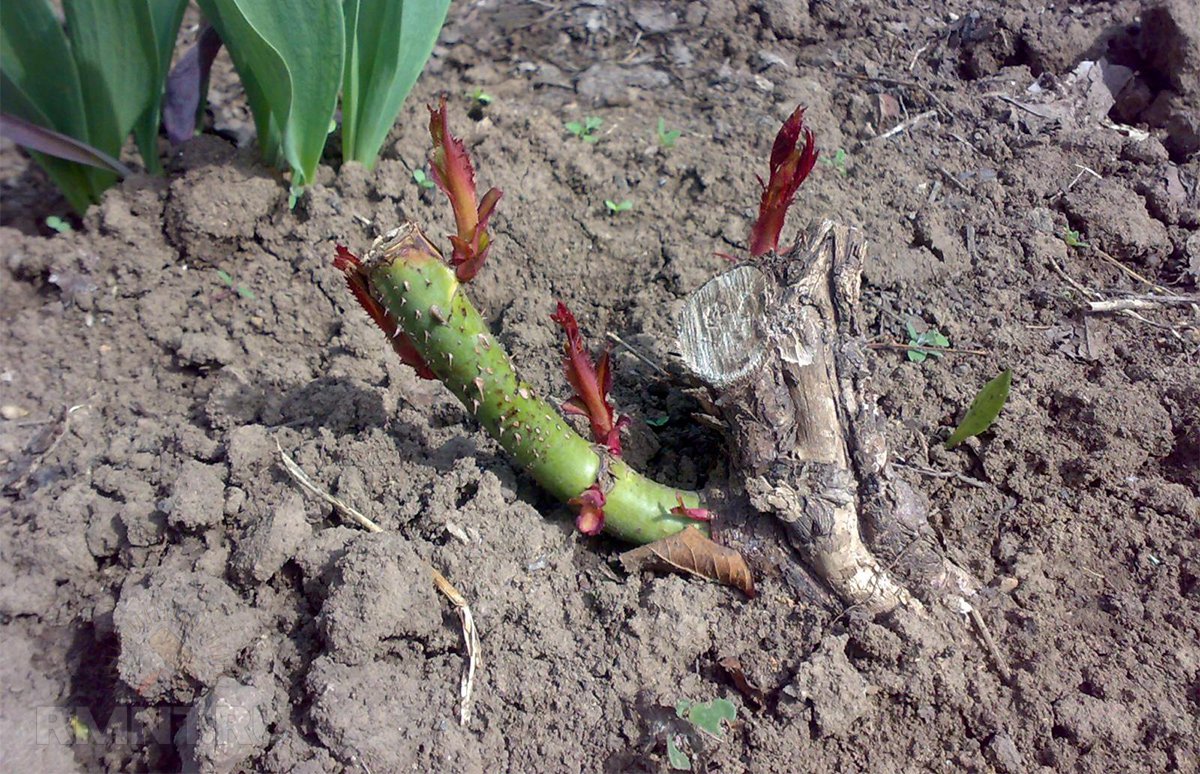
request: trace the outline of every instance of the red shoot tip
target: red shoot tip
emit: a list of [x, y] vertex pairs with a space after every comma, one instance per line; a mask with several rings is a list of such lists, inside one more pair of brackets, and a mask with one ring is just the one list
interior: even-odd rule
[[451, 134], [447, 126], [446, 101], [443, 96], [437, 108], [429, 107], [430, 117], [429, 129], [433, 144], [430, 160], [433, 178], [438, 186], [449, 198], [454, 212], [457, 233], [450, 236], [452, 246], [451, 265], [455, 267], [457, 279], [462, 283], [471, 280], [483, 265], [490, 245], [490, 236], [486, 225], [503, 193], [497, 188], [490, 188], [478, 202], [472, 162], [463, 142]]
[[358, 302], [379, 328], [384, 332], [401, 361], [412, 367], [421, 378], [433, 380], [437, 378], [417, 350], [411, 340], [399, 327], [396, 321], [378, 301], [371, 294], [361, 261], [342, 245], [337, 245], [334, 266], [344, 274], [348, 287]]
[[[777, 249], [786, 214], [792, 203], [796, 192], [815, 165], [818, 156], [812, 131], [803, 125], [805, 107], [799, 106], [783, 124], [775, 139], [771, 154], [769, 180], [763, 187], [758, 218], [751, 231], [750, 252], [752, 256], [759, 256]], [[803, 147], [798, 144], [802, 134], [804, 139]]]
[[712, 521], [713, 517], [713, 513], [707, 509], [687, 507], [684, 503], [681, 495], [676, 494], [678, 505], [670, 510], [671, 514], [687, 518], [698, 521]]
[[614, 423], [614, 410], [607, 398], [612, 379], [609, 364], [609, 354], [607, 349], [601, 356], [597, 365], [593, 366], [591, 357], [585, 348], [576, 320], [565, 304], [560, 301], [552, 319], [563, 327], [566, 337], [564, 364], [567, 380], [577, 393], [562, 406], [564, 412], [586, 416], [589, 420], [594, 440], [599, 444], [606, 446], [612, 454], [620, 456], [621, 448], [619, 435], [621, 430], [629, 421], [624, 417]]
[[584, 491], [578, 497], [570, 499], [569, 504], [578, 508], [579, 512], [576, 518], [576, 525], [580, 532], [589, 535], [595, 535], [600, 533], [603, 527], [604, 519], [603, 506], [607, 500], [597, 484], [593, 484], [590, 488]]

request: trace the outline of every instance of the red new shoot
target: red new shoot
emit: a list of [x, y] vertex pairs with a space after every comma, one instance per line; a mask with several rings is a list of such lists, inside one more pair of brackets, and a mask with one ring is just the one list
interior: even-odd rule
[[577, 393], [562, 405], [563, 412], [588, 417], [595, 443], [606, 446], [613, 455], [620, 456], [621, 448], [619, 432], [629, 421], [624, 417], [614, 423], [614, 411], [607, 398], [611, 385], [612, 378], [609, 366], [609, 354], [607, 350], [602, 353], [597, 365], [593, 366], [592, 358], [585, 348], [576, 320], [567, 307], [560, 301], [552, 319], [563, 327], [566, 335], [564, 366], [567, 379]]
[[697, 521], [712, 521], [714, 517], [713, 511], [703, 508], [686, 506], [681, 495], [676, 496], [678, 505], [670, 510], [672, 514]]
[[578, 514], [576, 518], [577, 529], [585, 535], [596, 535], [600, 533], [604, 525], [604, 514], [603, 509], [606, 499], [598, 484], [593, 484], [590, 488], [581, 493], [578, 497], [571, 499], [568, 504], [578, 508]]
[[487, 223], [502, 195], [499, 189], [491, 187], [478, 202], [473, 166], [463, 142], [451, 134], [447, 126], [446, 101], [443, 96], [437, 109], [429, 106], [430, 118], [429, 128], [433, 143], [430, 159], [432, 175], [437, 185], [449, 198], [454, 211], [457, 233], [449, 237], [453, 247], [450, 262], [460, 283], [470, 281], [483, 265], [490, 245]]
[[[758, 218], [751, 231], [750, 252], [752, 257], [760, 256], [777, 249], [786, 214], [793, 201], [796, 191], [814, 167], [818, 156], [812, 131], [803, 125], [804, 107], [797, 108], [785, 122], [776, 136], [771, 153], [769, 180], [765, 185], [759, 177], [762, 193]], [[798, 144], [802, 134], [804, 139], [803, 147]]]
[[370, 293], [367, 278], [362, 269], [362, 262], [342, 245], [337, 245], [334, 266], [344, 274], [348, 287], [358, 302], [375, 323], [385, 334], [403, 363], [411, 366], [421, 378], [432, 380], [437, 378], [416, 349], [411, 340], [399, 327], [397, 321]]

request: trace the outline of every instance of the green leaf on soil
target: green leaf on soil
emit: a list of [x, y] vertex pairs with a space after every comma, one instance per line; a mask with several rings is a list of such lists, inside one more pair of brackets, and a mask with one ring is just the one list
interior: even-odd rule
[[678, 747], [674, 734], [668, 734], [667, 739], [667, 746], [668, 762], [671, 769], [679, 771], [692, 771], [691, 762], [689, 756]]
[[61, 234], [73, 231], [71, 224], [59, 216], [52, 216], [45, 217], [45, 225], [49, 228]]
[[722, 726], [722, 721], [731, 722], [736, 719], [736, 707], [729, 700], [721, 698], [704, 703], [692, 703], [686, 700], [678, 701], [675, 707], [676, 714], [681, 718], [687, 720], [700, 730], [718, 739], [724, 739], [724, 730]]
[[[927, 346], [944, 348], [950, 346], [950, 340], [936, 328], [931, 328], [921, 333], [917, 332], [914, 324], [911, 320], [905, 324], [909, 339], [908, 344], [913, 347], [923, 347]], [[913, 362], [920, 363], [925, 361], [930, 356], [941, 358], [941, 353], [933, 350], [911, 349], [907, 351], [907, 358]]]
[[673, 148], [681, 135], [681, 130], [667, 130], [666, 125], [665, 118], [659, 117], [657, 127], [657, 136], [661, 146], [668, 149]]
[[977, 394], [963, 419], [946, 442], [946, 449], [952, 449], [968, 438], [978, 435], [988, 429], [995, 421], [1006, 401], [1010, 390], [1012, 374], [1010, 369], [1006, 369], [1002, 374], [988, 382]]
[[653, 418], [648, 418], [645, 420], [648, 425], [655, 427], [662, 427], [669, 421], [669, 417], [665, 415], [664, 416]]

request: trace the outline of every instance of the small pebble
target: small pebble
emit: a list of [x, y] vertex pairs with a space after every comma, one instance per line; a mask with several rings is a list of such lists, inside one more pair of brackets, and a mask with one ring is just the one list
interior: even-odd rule
[[29, 412], [23, 408], [12, 404], [6, 404], [0, 407], [0, 415], [6, 420], [16, 420], [28, 416]]

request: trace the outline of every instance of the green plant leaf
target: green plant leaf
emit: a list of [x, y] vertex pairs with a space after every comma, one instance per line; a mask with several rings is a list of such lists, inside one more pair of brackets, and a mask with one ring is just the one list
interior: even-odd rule
[[706, 703], [691, 705], [687, 712], [687, 719], [698, 728], [719, 739], [723, 738], [724, 732], [721, 721], [733, 721], [736, 717], [736, 708], [729, 700], [721, 698]]
[[140, 0], [148, 6], [156, 58], [154, 62], [153, 80], [154, 86], [146, 95], [147, 104], [133, 127], [134, 135], [146, 169], [153, 174], [161, 174], [162, 166], [158, 154], [157, 141], [160, 127], [165, 83], [169, 70], [177, 36], [187, 4], [187, 0]]
[[[259, 147], [264, 160], [270, 165], [279, 167], [287, 162], [282, 153], [282, 127], [279, 119], [273, 111], [264, 87], [260, 82], [260, 77], [246, 58], [247, 52], [240, 48], [236, 54], [229, 48], [227, 41], [232, 32], [222, 16], [222, 7], [228, 4], [219, 0], [196, 0], [207, 20], [229, 52], [236, 68], [254, 119]], [[270, 50], [253, 59], [271, 59]], [[283, 70], [281, 61], [277, 67]], [[263, 64], [264, 68], [272, 65]]]
[[668, 733], [667, 738], [667, 744], [668, 764], [672, 770], [683, 771], [692, 771], [691, 762], [689, 756], [679, 748], [673, 733]]
[[5, 111], [84, 141], [88, 142], [87, 123], [78, 71], [65, 34], [49, 3], [42, 0], [0, 3], [0, 70], [38, 111], [39, 116], [27, 115], [9, 105], [10, 96], [6, 87], [2, 98]]
[[1012, 375], [1011, 369], [1006, 369], [1003, 373], [990, 381], [979, 391], [963, 418], [946, 442], [946, 449], [952, 449], [968, 438], [978, 435], [988, 429], [997, 418], [1009, 395]]
[[59, 216], [51, 216], [45, 218], [45, 225], [49, 228], [60, 234], [69, 233], [73, 230], [71, 224]]
[[329, 122], [335, 112], [345, 53], [345, 34], [341, 4], [335, 0], [274, 0], [268, 3], [251, 0], [198, 0], [199, 5], [220, 35], [235, 64], [255, 116], [261, 146], [268, 161], [279, 163], [281, 157], [293, 170], [293, 185], [305, 186], [313, 182], [326, 140]]
[[343, 141], [343, 158], [361, 162], [369, 168], [376, 162], [379, 151], [393, 125], [405, 100], [431, 53], [449, 8], [448, 0], [344, 0], [346, 50], [342, 89]]
[[[162, 79], [156, 78], [158, 57], [154, 37], [154, 25], [147, 2], [95, 2], [91, 0], [67, 0], [63, 3], [68, 38], [78, 70], [88, 128], [87, 143], [116, 158], [135, 124], [145, 111], [151, 94], [162, 89]], [[111, 185], [113, 177], [109, 172], [97, 170], [88, 172], [97, 191]]]
[[[86, 143], [89, 139], [78, 70], [65, 34], [49, 3], [42, 0], [0, 1], [0, 109], [33, 124], [55, 131]], [[75, 210], [81, 214], [98, 198], [100, 189], [94, 189], [92, 173], [81, 165], [40, 153], [31, 153], [32, 157], [47, 173]]]
[[[908, 344], [912, 347], [923, 347], [927, 346], [944, 348], [950, 345], [949, 339], [936, 328], [931, 328], [919, 334], [917, 332], [914, 324], [911, 320], [905, 323], [909, 339]], [[909, 349], [906, 354], [909, 360], [918, 363], [924, 362], [929, 357], [941, 357], [942, 353], [935, 351], [927, 351], [919, 349]]]

